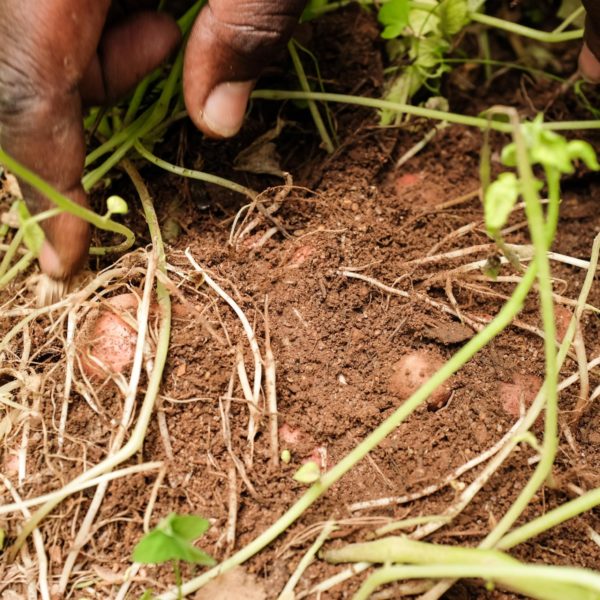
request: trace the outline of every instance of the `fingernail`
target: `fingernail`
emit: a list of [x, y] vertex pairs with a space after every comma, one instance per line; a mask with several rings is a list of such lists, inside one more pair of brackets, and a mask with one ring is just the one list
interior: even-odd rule
[[253, 80], [244, 82], [227, 82], [217, 85], [211, 93], [206, 101], [200, 118], [213, 133], [221, 137], [231, 137], [239, 131], [242, 125], [249, 96], [254, 84]]

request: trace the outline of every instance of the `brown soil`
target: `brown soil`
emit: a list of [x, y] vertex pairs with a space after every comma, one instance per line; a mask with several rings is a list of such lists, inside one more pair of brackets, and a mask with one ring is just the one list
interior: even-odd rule
[[[448, 359], [474, 332], [468, 324], [496, 313], [515, 284], [486, 282], [450, 270], [495, 254], [491, 246], [461, 257], [414, 266], [409, 262], [427, 256], [487, 244], [479, 198], [470, 194], [478, 190], [482, 133], [456, 125], [441, 129], [423, 151], [397, 170], [394, 163], [430, 130], [431, 123], [414, 119], [400, 128], [380, 129], [371, 111], [331, 105], [340, 145], [331, 157], [320, 150], [307, 111], [288, 104], [280, 114], [289, 123], [277, 141], [282, 168], [293, 175], [293, 189], [268, 191], [263, 201], [285, 196], [276, 217], [279, 231], [259, 247], [252, 247], [273, 224], [262, 217], [254, 231], [233, 248], [228, 242], [233, 218], [245, 201], [237, 195], [147, 168], [142, 171], [156, 202], [161, 221], [176, 220], [183, 231], [168, 245], [168, 262], [188, 280], [172, 274], [186, 302], [177, 297], [169, 356], [160, 397], [172, 452], [165, 449], [165, 437], [153, 419], [139, 461], [165, 460], [168, 472], [157, 494], [152, 523], [171, 512], [201, 514], [213, 523], [200, 545], [220, 561], [255, 538], [296, 501], [304, 487], [291, 478], [303, 461], [316, 453], [327, 467], [336, 464], [403, 402], [389, 385], [395, 363], [406, 353], [420, 349]], [[494, 444], [514, 423], [517, 410], [503, 384], [535, 385], [544, 372], [543, 340], [523, 326], [539, 327], [538, 304], [532, 295], [515, 325], [501, 334], [452, 378], [452, 398], [441, 408], [423, 406], [317, 502], [277, 540], [243, 566], [262, 590], [256, 598], [276, 598], [318, 532], [314, 525], [333, 518], [342, 522], [334, 544], [367, 539], [376, 516], [380, 523], [417, 516], [441, 514], [458, 499], [458, 487], [449, 486], [414, 503], [353, 511], [353, 503], [407, 494], [431, 485]], [[121, 397], [112, 383], [98, 390], [99, 415], [77, 393], [72, 394], [64, 448], [59, 452], [55, 440], [64, 376], [62, 357], [63, 324], [41, 319], [31, 323], [32, 370], [43, 376], [42, 419], [31, 423], [27, 478], [19, 494], [27, 498], [54, 489], [103, 457], [120, 411]], [[268, 322], [277, 369], [277, 398], [281, 448], [291, 449], [291, 463], [275, 468], [270, 465], [267, 417], [261, 419], [251, 465], [247, 437], [248, 408], [236, 378], [228, 417], [232, 453], [243, 462], [252, 489], [236, 476], [237, 514], [235, 545], [228, 548], [223, 536], [227, 526], [230, 474], [236, 470], [224, 438], [219, 401], [226, 397], [238, 347], [242, 347], [248, 373], [253, 361], [237, 317], [197, 279], [183, 251], [187, 249], [237, 301], [255, 329], [262, 349], [265, 341], [265, 299], [268, 295]], [[155, 472], [112, 482], [95, 523], [94, 536], [82, 550], [72, 578], [74, 598], [112, 598], [119, 586], [106, 573], [122, 574], [129, 564], [131, 550], [142, 534], [142, 520], [155, 480]], [[308, 36], [328, 90], [376, 96], [382, 92], [384, 49], [372, 18], [350, 8], [320, 21]], [[546, 107], [546, 119], [589, 118], [571, 92], [560, 94], [559, 84], [513, 72], [501, 74], [487, 87], [478, 67], [457, 67], [443, 87], [453, 109], [470, 115], [496, 103], [516, 104], [527, 118]], [[576, 429], [568, 421], [579, 396], [577, 384], [560, 395], [561, 444], [553, 472], [555, 484], [538, 493], [519, 522], [525, 522], [573, 497], [577, 488], [588, 490], [600, 485], [599, 404], [590, 405]], [[271, 127], [280, 105], [259, 104], [240, 138], [230, 143], [207, 142], [187, 124], [173, 131], [156, 154], [262, 189], [281, 184], [279, 178], [235, 172], [230, 166], [238, 152]], [[533, 472], [533, 450], [523, 444], [460, 515], [426, 539], [436, 542], [475, 546], [504, 514]], [[530, 562], [600, 568], [600, 550], [587, 533], [600, 527], [599, 513], [592, 511], [514, 549], [514, 556]], [[596, 202], [600, 181], [582, 170], [564, 182], [564, 203], [554, 251], [587, 260], [600, 221]], [[92, 493], [88, 490], [64, 503], [42, 527], [53, 579], [58, 575]], [[586, 272], [560, 263], [552, 263], [558, 293], [575, 300]], [[150, 587], [162, 590], [173, 582], [169, 569], [144, 568], [130, 598]], [[477, 581], [454, 585], [446, 598], [514, 598], [513, 594], [485, 590]], [[308, 568], [296, 589], [302, 592], [344, 568], [317, 560]], [[587, 312], [582, 324], [588, 360], [600, 353], [598, 317]], [[409, 297], [394, 296], [339, 273], [346, 268], [407, 292]], [[14, 482], [14, 456], [22, 437], [10, 434], [5, 440], [3, 465]], [[328, 591], [323, 598], [350, 598], [364, 578], [363, 573]], [[239, 577], [228, 598], [254, 598]], [[563, 75], [572, 71], [575, 47], [564, 47]], [[19, 336], [6, 360], [18, 364], [23, 342]], [[527, 233], [521, 228], [506, 238], [512, 243], [528, 243]], [[467, 325], [439, 308], [440, 304], [459, 309]], [[0, 591], [22, 593], [22, 584], [0, 583]], [[141, 219], [137, 219], [140, 245], [150, 242]], [[2, 565], [0, 581], [16, 576], [10, 564]], [[0, 522], [15, 537], [17, 516]], [[561, 377], [577, 371], [576, 363], [568, 358]], [[16, 286], [2, 294], [2, 302], [13, 302]], [[600, 289], [595, 286], [588, 303], [599, 305]], [[134, 199], [132, 188], [118, 182], [122, 195]], [[461, 237], [447, 237], [471, 223], [474, 227]], [[208, 334], [200, 321], [207, 320], [219, 337]], [[498, 150], [505, 139], [494, 134], [491, 141]], [[460, 478], [468, 485], [480, 467]], [[3, 333], [18, 321], [5, 318]], [[141, 280], [133, 274], [129, 281], [135, 288]], [[145, 265], [136, 254], [129, 263]], [[599, 135], [585, 135], [598, 146]], [[13, 501], [2, 487], [3, 501]], [[600, 382], [591, 374], [592, 390]]]

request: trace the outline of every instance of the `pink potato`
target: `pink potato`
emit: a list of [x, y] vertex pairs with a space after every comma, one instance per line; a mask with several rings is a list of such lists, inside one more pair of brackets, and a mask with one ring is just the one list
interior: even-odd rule
[[292, 428], [289, 424], [285, 423], [279, 427], [279, 434], [280, 442], [285, 445], [295, 446], [299, 444], [304, 439], [305, 435], [300, 429]]
[[135, 319], [138, 302], [137, 296], [131, 292], [106, 299], [112, 308], [104, 307], [90, 312], [87, 316], [81, 332], [77, 338], [76, 345], [82, 368], [87, 377], [102, 378], [112, 374], [123, 373], [131, 364], [134, 357], [137, 338], [137, 333], [124, 316], [127, 312]]
[[[406, 400], [436, 372], [443, 366], [444, 360], [436, 353], [425, 350], [418, 350], [405, 355], [393, 365], [393, 372], [389, 384], [389, 390], [402, 400]], [[452, 390], [451, 384], [447, 381], [435, 390], [428, 399], [427, 404], [429, 409], [436, 410], [444, 406], [449, 400]]]
[[517, 373], [513, 377], [513, 383], [499, 383], [499, 393], [503, 408], [506, 413], [513, 417], [520, 417], [521, 404], [523, 404], [525, 411], [532, 404], [543, 383], [542, 379], [534, 375]]
[[567, 332], [572, 316], [572, 311], [567, 307], [563, 305], [555, 305], [554, 309], [555, 315], [556, 336], [558, 341], [562, 342]]
[[308, 245], [301, 245], [295, 249], [291, 257], [286, 266], [286, 268], [291, 269], [295, 269], [301, 266], [314, 254], [315, 250], [314, 246]]

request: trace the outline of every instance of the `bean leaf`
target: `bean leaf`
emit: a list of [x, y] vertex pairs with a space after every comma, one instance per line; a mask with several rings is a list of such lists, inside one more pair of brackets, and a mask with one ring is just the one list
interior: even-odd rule
[[172, 513], [158, 524], [156, 528], [145, 535], [138, 543], [134, 549], [132, 558], [136, 562], [146, 564], [157, 564], [172, 560], [182, 560], [186, 562], [208, 566], [216, 564], [215, 560], [205, 552], [193, 546], [191, 542], [204, 534], [210, 524], [206, 519], [192, 515], [179, 515]]
[[319, 480], [321, 475], [319, 467], [316, 462], [311, 460], [307, 462], [299, 468], [293, 476], [293, 479], [300, 483], [307, 484], [311, 484]]
[[455, 35], [462, 30], [465, 25], [469, 22], [468, 9], [468, 5], [466, 0], [444, 0], [440, 5], [440, 23], [441, 29], [444, 35], [449, 36]]
[[390, 0], [383, 5], [378, 14], [378, 21], [385, 26], [381, 36], [385, 39], [392, 39], [401, 35], [408, 24], [410, 8], [409, 0]]
[[519, 183], [515, 174], [511, 172], [507, 172], [501, 174], [487, 189], [484, 200], [484, 211], [486, 227], [489, 234], [492, 238], [499, 232], [506, 223], [519, 195]]

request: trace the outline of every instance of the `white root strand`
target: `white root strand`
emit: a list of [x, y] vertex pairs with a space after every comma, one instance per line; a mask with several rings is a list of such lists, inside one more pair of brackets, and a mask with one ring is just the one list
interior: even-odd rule
[[[137, 337], [134, 358], [126, 397], [124, 401], [122, 415], [120, 423], [108, 453], [108, 457], [114, 456], [121, 448], [133, 413], [140, 378], [142, 370], [150, 310], [151, 296], [154, 284], [157, 261], [157, 257], [155, 251], [148, 254], [148, 262], [142, 300], [138, 303], [137, 316]], [[109, 481], [103, 481], [98, 486], [87, 512], [65, 561], [58, 585], [59, 593], [64, 595], [66, 590], [71, 572], [81, 549], [87, 541], [94, 520], [104, 498]]]
[[[34, 546], [36, 551], [37, 559], [37, 564], [38, 580], [40, 596], [43, 600], [51, 600], [51, 597], [48, 582], [48, 562], [42, 535], [38, 528], [35, 528], [32, 533]], [[11, 494], [16, 505], [26, 519], [31, 518], [31, 513], [25, 505], [17, 491], [11, 483], [9, 479], [0, 472], [0, 478], [5, 486]], [[25, 551], [26, 546], [22, 547]], [[33, 598], [37, 597], [36, 593]]]

